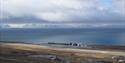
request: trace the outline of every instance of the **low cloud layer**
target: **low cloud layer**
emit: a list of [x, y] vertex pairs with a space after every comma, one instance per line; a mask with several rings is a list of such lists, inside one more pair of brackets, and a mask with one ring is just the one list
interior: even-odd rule
[[104, 21], [124, 21], [125, 13], [125, 0], [0, 0], [0, 19], [3, 19], [14, 18], [12, 17], [16, 18], [29, 17], [33, 17], [38, 19], [43, 20], [50, 22], [69, 22], [86, 21], [91, 21], [95, 20]]

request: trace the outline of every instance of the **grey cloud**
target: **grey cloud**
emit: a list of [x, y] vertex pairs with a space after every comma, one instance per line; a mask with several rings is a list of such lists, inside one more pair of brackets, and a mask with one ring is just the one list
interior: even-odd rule
[[104, 20], [109, 21], [120, 20], [124, 21], [125, 14], [123, 8], [124, 10], [124, 0], [111, 0], [113, 1], [111, 5], [112, 6], [107, 7], [107, 6], [101, 4], [101, 0], [0, 0], [1, 3], [0, 10], [1, 8], [0, 13], [1, 11], [0, 18], [18, 17], [31, 16], [35, 18], [50, 22], [64, 22], [81, 21], [92, 21], [96, 20], [101, 21], [106, 21]]

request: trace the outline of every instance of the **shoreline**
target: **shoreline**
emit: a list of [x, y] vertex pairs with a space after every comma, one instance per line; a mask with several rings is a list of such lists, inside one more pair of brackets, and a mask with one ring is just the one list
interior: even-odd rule
[[[77, 48], [77, 49], [93, 49], [93, 50], [113, 50], [113, 51], [125, 51], [125, 46], [122, 45], [99, 45], [100, 44], [96, 45], [95, 43], [94, 45], [85, 45], [85, 46], [88, 46], [88, 47], [70, 47], [69, 45], [68, 48]], [[0, 44], [2, 44], [3, 43], [4, 44], [4, 43], [17, 43], [17, 44], [33, 44], [33, 45], [41, 45], [42, 46], [42, 45], [51, 46], [51, 44], [48, 44], [48, 43], [30, 43], [30, 42], [17, 42], [17, 41], [0, 41]], [[65, 45], [63, 48], [67, 48]], [[62, 46], [62, 45], [59, 45], [57, 44], [58, 46]], [[56, 44], [55, 44], [56, 45]], [[84, 46], [84, 45], [83, 46]]]
[[[109, 62], [113, 63], [111, 62], [117, 61], [113, 59], [114, 57], [119, 58], [119, 57], [123, 57], [124, 59], [121, 60], [125, 61], [125, 51], [121, 50], [122, 51], [118, 50], [105, 50], [91, 49], [81, 48], [83, 49], [79, 48], [62, 48], [47, 46], [43, 44], [44, 45], [40, 44], [42, 45], [35, 44], [17, 43], [0, 43], [0, 52], [1, 50], [0, 55], [1, 56], [0, 60], [0, 62], [2, 58], [2, 61], [4, 57], [5, 58], [7, 55], [7, 59], [4, 59], [5, 60], [11, 61], [12, 59], [13, 58], [8, 59], [8, 57], [12, 57], [19, 58], [19, 59], [14, 59], [14, 61], [16, 60], [20, 60], [20, 56], [21, 57], [25, 58], [26, 59], [30, 57], [30, 59], [32, 59], [32, 61], [38, 61], [33, 59], [34, 58], [35, 58], [37, 57], [31, 57], [33, 56], [37, 56], [39, 57], [36, 58], [41, 58], [40, 56], [46, 56], [51, 55], [55, 57], [59, 57], [60, 59], [60, 57], [67, 58], [67, 57], [74, 58], [76, 60], [87, 60], [87, 61], [91, 60], [100, 62], [100, 61], [105, 63]], [[42, 59], [44, 59], [43, 57]], [[29, 63], [28, 61], [27, 63]]]

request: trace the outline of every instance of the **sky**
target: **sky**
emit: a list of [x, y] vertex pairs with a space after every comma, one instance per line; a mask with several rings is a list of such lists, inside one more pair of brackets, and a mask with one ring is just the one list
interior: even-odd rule
[[64, 27], [84, 27], [82, 28], [91, 27], [120, 27], [118, 28], [123, 27], [124, 29], [125, 25], [125, 0], [0, 0], [0, 27], [15, 27], [24, 28], [28, 26], [31, 27], [45, 27], [45, 25], [49, 27], [53, 26], [53, 27], [57, 26]]

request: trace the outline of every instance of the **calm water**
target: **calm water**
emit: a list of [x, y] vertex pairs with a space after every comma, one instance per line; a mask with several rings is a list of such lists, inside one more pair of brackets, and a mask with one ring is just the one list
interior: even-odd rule
[[125, 45], [125, 29], [0, 29], [0, 41], [12, 41], [27, 42], [37, 43], [50, 42], [81, 42], [87, 44], [97, 44], [112, 45]]

